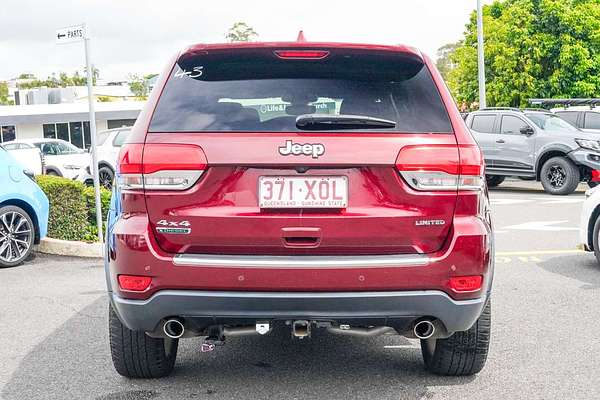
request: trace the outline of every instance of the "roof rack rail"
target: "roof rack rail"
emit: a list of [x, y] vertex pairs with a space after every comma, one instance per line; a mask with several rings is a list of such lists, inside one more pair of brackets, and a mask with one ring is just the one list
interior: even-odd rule
[[508, 111], [522, 112], [523, 111], [519, 108], [511, 107], [487, 107], [479, 110], [480, 111], [499, 111], [503, 110]]
[[525, 111], [538, 112], [548, 114], [554, 114], [550, 111], [542, 108], [525, 108], [521, 110]]
[[592, 107], [596, 105], [600, 105], [600, 98], [576, 98], [572, 99], [529, 99], [529, 103], [532, 105], [545, 106], [588, 106]]

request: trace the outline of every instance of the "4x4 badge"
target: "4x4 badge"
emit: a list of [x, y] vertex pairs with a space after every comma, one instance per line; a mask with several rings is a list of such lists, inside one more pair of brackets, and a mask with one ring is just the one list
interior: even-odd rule
[[312, 158], [316, 159], [325, 153], [325, 146], [319, 143], [309, 144], [303, 144], [293, 143], [292, 140], [287, 140], [285, 146], [279, 147], [278, 149], [280, 154], [284, 156], [292, 155], [297, 156], [301, 155], [312, 156]]

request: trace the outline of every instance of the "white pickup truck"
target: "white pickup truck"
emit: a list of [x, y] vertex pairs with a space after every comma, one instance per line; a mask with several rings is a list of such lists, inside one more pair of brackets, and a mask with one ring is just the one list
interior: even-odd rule
[[11, 142], [0, 145], [6, 150], [27, 170], [31, 172], [35, 175], [41, 175], [45, 173], [43, 156], [38, 148], [31, 148], [21, 147], [19, 143], [9, 143]]

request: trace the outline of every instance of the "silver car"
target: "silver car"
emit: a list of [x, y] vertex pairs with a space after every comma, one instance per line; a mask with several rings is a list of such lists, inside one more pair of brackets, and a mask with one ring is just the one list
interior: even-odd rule
[[489, 108], [470, 113], [465, 121], [482, 150], [486, 161], [486, 178], [490, 187], [500, 185], [506, 176], [512, 176], [541, 181], [545, 191], [555, 195], [566, 195], [575, 191], [580, 182], [584, 181], [595, 187], [595, 180], [600, 179], [600, 134], [582, 131], [550, 112], [538, 110], [524, 110], [512, 108]]

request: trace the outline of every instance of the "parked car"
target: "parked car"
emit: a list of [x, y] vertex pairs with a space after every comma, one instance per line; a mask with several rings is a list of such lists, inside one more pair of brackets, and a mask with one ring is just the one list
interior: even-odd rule
[[43, 156], [38, 148], [31, 148], [30, 146], [19, 143], [8, 142], [0, 146], [7, 151], [24, 167], [35, 175], [41, 175], [45, 173], [44, 159]]
[[506, 108], [490, 108], [472, 112], [467, 118], [466, 123], [473, 133], [484, 154], [486, 165], [486, 177], [488, 186], [493, 187], [502, 183], [506, 176], [514, 176], [535, 179], [541, 182], [546, 192], [555, 195], [566, 195], [575, 191], [580, 182], [588, 182], [592, 187], [600, 176], [600, 135], [581, 131], [550, 112], [541, 110], [526, 110]]
[[582, 207], [580, 227], [580, 247], [587, 251], [594, 252], [595, 256], [600, 264], [600, 186], [588, 190], [586, 193], [586, 199]]
[[203, 336], [206, 351], [231, 336], [269, 334], [275, 325], [291, 331], [292, 338], [308, 338], [317, 328], [335, 334], [365, 336], [398, 334], [420, 339], [425, 363], [430, 372], [447, 375], [472, 375], [485, 365], [489, 343], [494, 246], [482, 156], [431, 59], [411, 47], [310, 43], [255, 43], [191, 46], [170, 62], [121, 151], [108, 221], [106, 268], [110, 301], [109, 324], [112, 358], [117, 372], [128, 377], [160, 377], [173, 371], [179, 338]]
[[[98, 133], [97, 150], [98, 168], [99, 181], [101, 185], [110, 190], [113, 184], [116, 168], [118, 154], [121, 147], [131, 132], [131, 128], [127, 127], [119, 128], [102, 131]], [[90, 176], [89, 180], [85, 183], [93, 184], [91, 173], [91, 163], [87, 170]]]
[[65, 177], [70, 179], [84, 181], [87, 175], [86, 167], [90, 166], [90, 156], [86, 151], [77, 147], [66, 141], [58, 139], [20, 139], [8, 143], [19, 144], [22, 148], [38, 148], [42, 153], [44, 158], [46, 174]]
[[46, 236], [48, 219], [49, 203], [46, 196], [33, 179], [31, 172], [26, 170], [14, 157], [1, 147], [0, 148], [0, 192], [0, 267], [12, 267], [20, 264], [29, 257], [34, 245]]
[[550, 107], [551, 111], [576, 127], [581, 129], [586, 132], [595, 133], [600, 133], [600, 99], [531, 99], [530, 103], [544, 107]]

